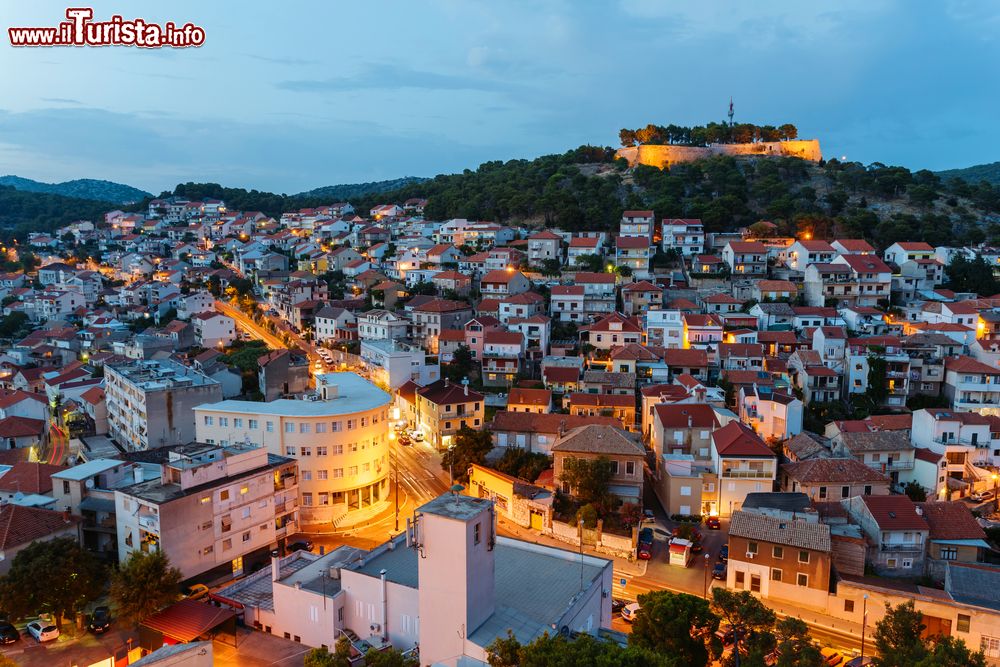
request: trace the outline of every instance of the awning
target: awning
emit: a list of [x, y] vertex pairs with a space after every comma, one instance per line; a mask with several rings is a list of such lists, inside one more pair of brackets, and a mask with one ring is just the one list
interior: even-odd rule
[[190, 642], [211, 632], [228, 621], [232, 621], [236, 615], [233, 611], [195, 600], [186, 599], [178, 602], [149, 617], [142, 622], [143, 626], [159, 632], [177, 642]]
[[931, 542], [938, 544], [962, 546], [971, 546], [992, 549], [992, 548], [988, 543], [981, 539], [967, 539], [941, 540], [935, 539]]
[[88, 496], [81, 501], [79, 506], [80, 510], [110, 513], [115, 513], [115, 503], [113, 499], [109, 499], [91, 496]]
[[639, 490], [637, 487], [625, 485], [609, 485], [608, 490], [611, 494], [620, 498], [633, 498], [638, 499], [640, 494]]

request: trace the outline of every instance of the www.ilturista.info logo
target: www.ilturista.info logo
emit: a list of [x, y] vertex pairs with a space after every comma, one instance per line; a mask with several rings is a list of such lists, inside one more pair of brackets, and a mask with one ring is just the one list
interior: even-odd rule
[[10, 27], [8, 32], [11, 45], [17, 47], [86, 46], [131, 46], [147, 48], [180, 48], [201, 46], [205, 40], [205, 30], [189, 22], [180, 27], [171, 21], [161, 25], [149, 22], [139, 18], [128, 20], [119, 15], [113, 15], [109, 21], [93, 21], [93, 8], [68, 8], [65, 13], [67, 20], [54, 27]]

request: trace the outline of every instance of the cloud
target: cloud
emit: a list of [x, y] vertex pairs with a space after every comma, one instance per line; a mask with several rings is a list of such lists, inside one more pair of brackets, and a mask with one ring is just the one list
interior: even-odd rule
[[247, 54], [249, 58], [274, 64], [292, 66], [301, 66], [318, 65], [322, 63], [317, 60], [293, 58], [273, 57], [256, 54]]
[[45, 102], [60, 104], [83, 105], [83, 102], [74, 99], [66, 98], [52, 97], [54, 98], [46, 97], [40, 99]]
[[489, 78], [440, 73], [415, 69], [403, 66], [382, 63], [366, 65], [357, 75], [319, 79], [290, 80], [278, 82], [276, 86], [281, 89], [300, 92], [348, 92], [370, 90], [391, 90], [418, 89], [434, 91], [455, 91], [510, 92], [516, 89], [523, 89], [522, 85]]

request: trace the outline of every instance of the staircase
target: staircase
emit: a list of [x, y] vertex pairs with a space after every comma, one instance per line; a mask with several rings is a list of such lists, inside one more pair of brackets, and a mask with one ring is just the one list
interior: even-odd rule
[[382, 500], [366, 508], [349, 512], [338, 517], [333, 522], [333, 528], [345, 528], [364, 523], [377, 517], [389, 509], [391, 503], [387, 500]]

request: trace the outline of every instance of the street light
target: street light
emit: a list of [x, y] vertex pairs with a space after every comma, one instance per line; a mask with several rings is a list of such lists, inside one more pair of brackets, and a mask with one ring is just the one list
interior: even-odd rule
[[1000, 477], [997, 473], [993, 473], [992, 476], [994, 487], [993, 485], [994, 505], [994, 513], [1000, 511], [1000, 503], [997, 498], [998, 479]]
[[868, 594], [866, 593], [863, 597], [863, 617], [861, 641], [861, 648], [860, 661], [863, 665], [864, 661], [865, 639], [865, 634], [867, 615], [867, 606]]
[[390, 462], [392, 466], [393, 479], [394, 483], [394, 510], [395, 530], [398, 534], [399, 528], [399, 482], [398, 461], [396, 452], [392, 445], [393, 441], [396, 439], [395, 432], [389, 428], [388, 437], [390, 444]]
[[711, 554], [707, 552], [704, 555], [704, 592], [703, 596], [707, 601], [708, 595], [708, 580], [709, 566], [711, 559]]

